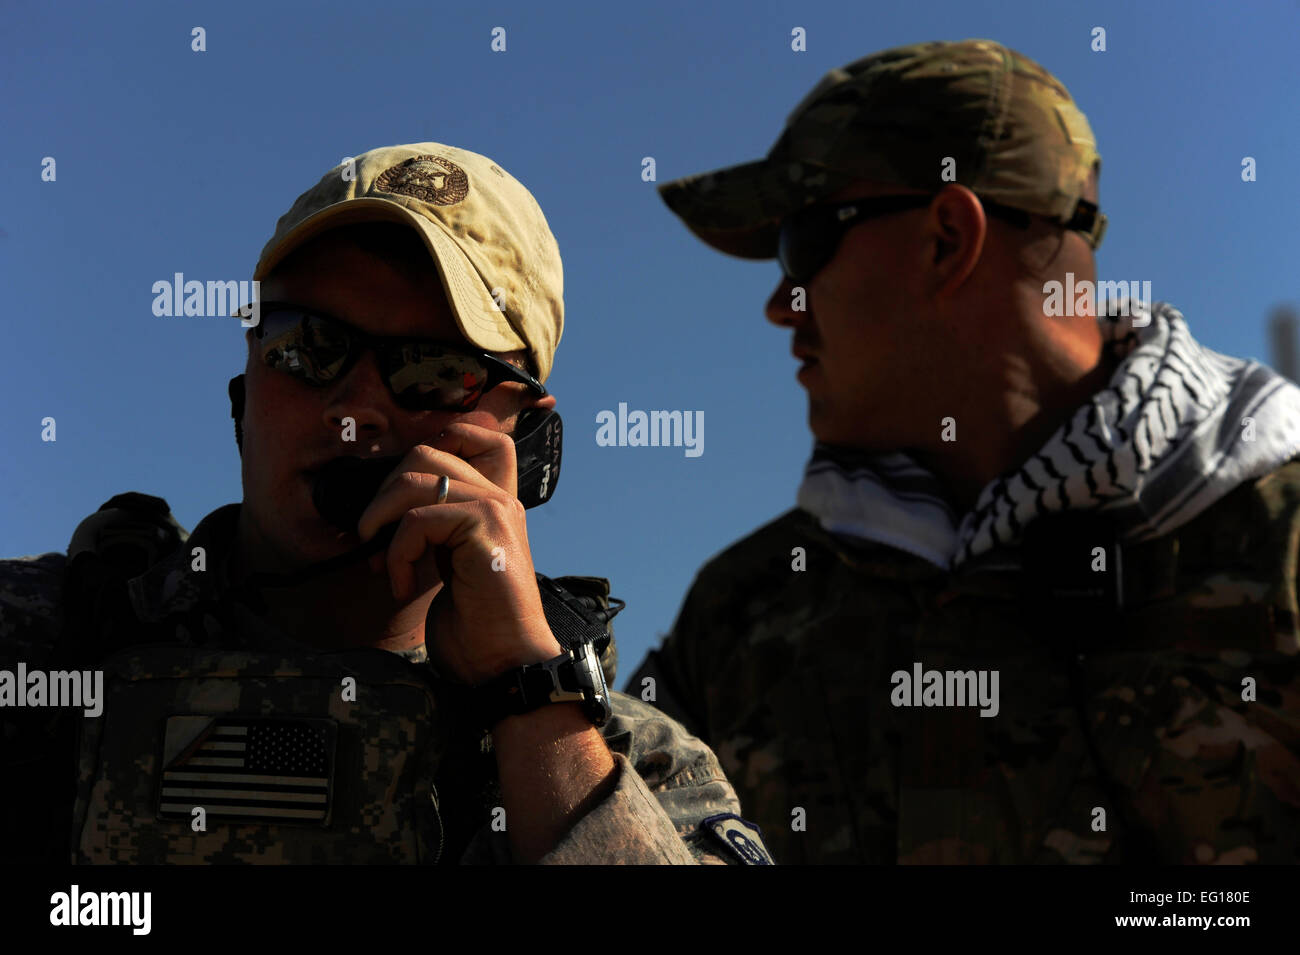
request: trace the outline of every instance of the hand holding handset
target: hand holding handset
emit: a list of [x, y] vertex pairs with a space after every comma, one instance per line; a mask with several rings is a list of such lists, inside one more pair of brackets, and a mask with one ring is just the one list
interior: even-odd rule
[[[317, 474], [313, 488], [313, 502], [324, 519], [340, 529], [355, 532], [361, 516], [373, 499], [384, 481], [405, 456], [389, 456], [378, 458], [343, 457], [332, 461]], [[516, 447], [518, 482], [516, 495], [525, 508], [536, 507], [550, 499], [558, 482], [562, 448], [562, 422], [557, 412], [545, 409], [531, 409], [520, 416], [513, 437]], [[367, 543], [349, 552], [289, 574], [254, 574], [249, 582], [255, 586], [291, 586], [370, 556], [388, 546], [399, 525], [394, 523], [383, 528]]]
[[[384, 481], [404, 456], [369, 458], [346, 457], [333, 460], [318, 473], [313, 489], [313, 503], [326, 520], [342, 530], [355, 531], [359, 520]], [[558, 481], [561, 457], [562, 423], [558, 413], [549, 410], [533, 409], [521, 415], [513, 436], [516, 447], [518, 479], [517, 496], [526, 509], [546, 502], [551, 496]]]

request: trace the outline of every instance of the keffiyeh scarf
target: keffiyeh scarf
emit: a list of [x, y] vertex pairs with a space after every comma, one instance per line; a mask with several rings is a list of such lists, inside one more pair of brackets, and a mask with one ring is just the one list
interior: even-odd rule
[[798, 493], [798, 506], [814, 514], [831, 533], [889, 544], [951, 571], [996, 547], [1016, 547], [1027, 524], [1051, 512], [1099, 509], [1115, 519], [1124, 542], [1159, 537], [1190, 521], [1242, 482], [1263, 476], [1300, 453], [1300, 389], [1265, 365], [1209, 351], [1194, 340], [1181, 313], [1166, 303], [1127, 305], [1121, 298], [1097, 318], [1106, 346], [1119, 363], [1107, 386], [1081, 405], [1034, 456], [984, 487], [972, 512], [957, 515], [938, 479], [905, 452], [871, 453], [817, 444]]

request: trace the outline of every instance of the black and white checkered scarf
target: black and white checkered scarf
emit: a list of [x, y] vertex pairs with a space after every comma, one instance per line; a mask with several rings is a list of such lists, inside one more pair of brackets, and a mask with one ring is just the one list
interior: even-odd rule
[[1119, 363], [1107, 386], [1078, 408], [1037, 454], [984, 488], [973, 510], [961, 517], [954, 511], [938, 479], [905, 453], [869, 453], [817, 444], [798, 493], [798, 503], [833, 533], [885, 543], [917, 555], [941, 567], [954, 570], [967, 561], [1001, 546], [1016, 547], [1027, 524], [1049, 512], [1098, 509], [1115, 518], [1124, 542], [1158, 537], [1188, 522], [1242, 482], [1265, 475], [1300, 453], [1300, 389], [1265, 365], [1212, 352], [1193, 340], [1181, 312], [1166, 303], [1135, 304], [1126, 318], [1120, 300], [1097, 319], [1107, 347]]

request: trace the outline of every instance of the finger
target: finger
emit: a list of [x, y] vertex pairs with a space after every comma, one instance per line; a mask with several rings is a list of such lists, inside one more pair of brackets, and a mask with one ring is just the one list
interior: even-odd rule
[[496, 487], [468, 462], [453, 453], [437, 449], [430, 444], [422, 444], [411, 448], [398, 464], [385, 478], [376, 492], [376, 497], [391, 484], [399, 480], [405, 472], [425, 473], [438, 478], [445, 474], [452, 479], [487, 488]]
[[510, 434], [463, 422], [454, 422], [448, 426], [440, 436], [427, 444], [436, 450], [449, 453], [466, 462], [491, 483], [504, 490], [513, 497], [517, 495], [517, 462], [515, 444]]
[[[443, 475], [426, 473], [421, 471], [405, 471], [392, 475], [363, 512], [358, 524], [357, 533], [362, 541], [369, 541], [384, 527], [399, 520], [413, 508], [439, 504], [439, 492]], [[440, 503], [457, 503], [479, 500], [487, 496], [505, 494], [494, 486], [477, 486], [449, 478], [447, 497]]]
[[[465, 540], [481, 517], [469, 508], [430, 505], [410, 509], [402, 519], [387, 550], [386, 561], [394, 598], [402, 602], [416, 596], [416, 565], [430, 549], [442, 546], [454, 548], [458, 542]], [[434, 573], [433, 579], [418, 582], [427, 589], [437, 584], [441, 575]]]

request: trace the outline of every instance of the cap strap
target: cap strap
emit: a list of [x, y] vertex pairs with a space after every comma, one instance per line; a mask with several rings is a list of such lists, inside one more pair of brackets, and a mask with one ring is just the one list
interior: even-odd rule
[[1105, 233], [1108, 222], [1107, 217], [1099, 212], [1099, 206], [1085, 199], [1079, 199], [1072, 217], [1065, 225], [1066, 229], [1080, 232], [1086, 237], [1091, 248], [1095, 251], [1099, 246]]

